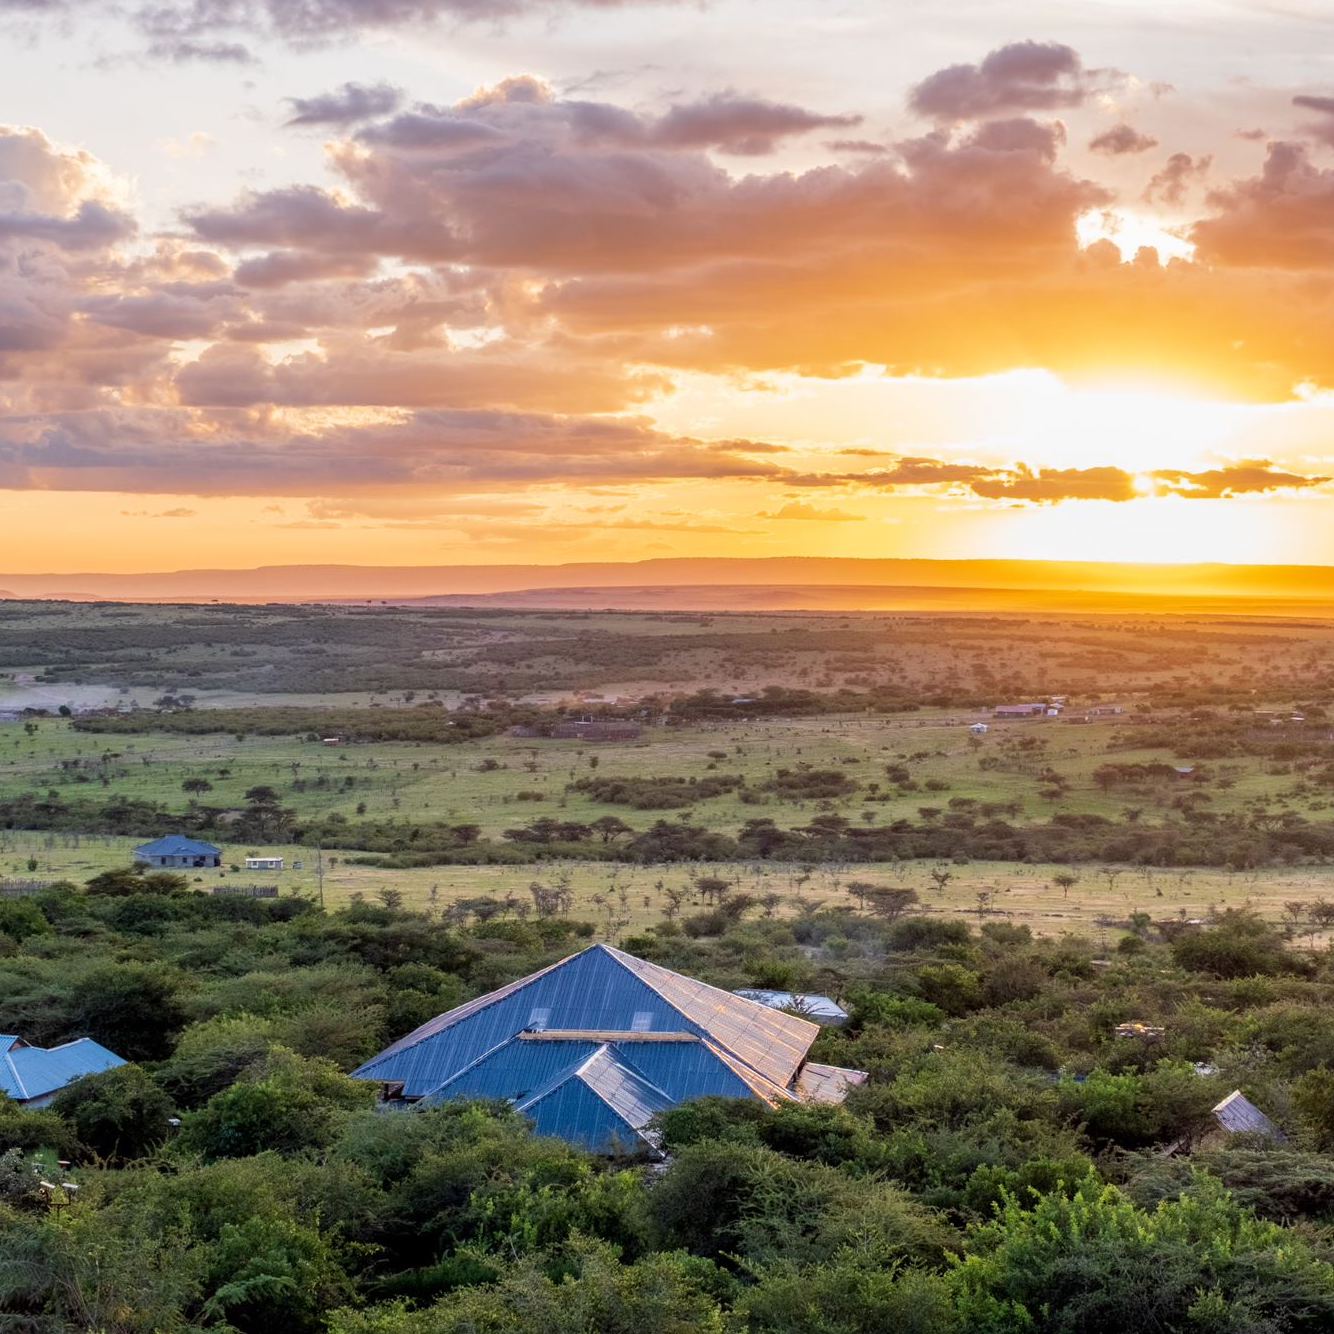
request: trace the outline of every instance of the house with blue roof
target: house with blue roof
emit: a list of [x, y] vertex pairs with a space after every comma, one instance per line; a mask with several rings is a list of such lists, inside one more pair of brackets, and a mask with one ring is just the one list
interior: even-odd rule
[[538, 1134], [562, 1138], [597, 1152], [637, 1152], [654, 1147], [651, 1122], [658, 1113], [702, 1095], [757, 1099], [772, 1108], [786, 1102], [841, 1102], [850, 1087], [865, 1082], [866, 1073], [807, 1061], [807, 1054], [820, 1030], [817, 1024], [689, 978], [601, 943], [428, 1021], [352, 1072], [353, 1077], [378, 1082], [386, 1103], [428, 1105], [451, 1099], [507, 1100], [531, 1119]]
[[62, 1089], [86, 1075], [99, 1073], [127, 1064], [123, 1059], [92, 1039], [84, 1037], [49, 1049], [32, 1046], [16, 1035], [0, 1035], [0, 1091], [23, 1107], [34, 1109], [45, 1108]]
[[135, 848], [133, 856], [136, 862], [158, 869], [178, 869], [215, 868], [221, 865], [222, 850], [213, 844], [178, 835], [168, 835]]

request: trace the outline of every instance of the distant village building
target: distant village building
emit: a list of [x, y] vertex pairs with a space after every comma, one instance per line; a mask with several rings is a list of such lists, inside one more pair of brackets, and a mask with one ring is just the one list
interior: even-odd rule
[[133, 854], [136, 862], [160, 869], [215, 868], [221, 866], [221, 849], [209, 843], [195, 840], [179, 835], [170, 835], [135, 848]]
[[812, 1022], [694, 980], [601, 943], [430, 1020], [352, 1072], [354, 1078], [377, 1082], [387, 1103], [432, 1105], [455, 1098], [505, 1100], [532, 1120], [537, 1134], [562, 1138], [598, 1152], [655, 1150], [652, 1121], [658, 1114], [691, 1099], [707, 1096], [756, 1099], [772, 1107], [795, 1102], [841, 1103], [850, 1087], [866, 1082], [866, 1073], [807, 1061], [807, 1053], [821, 1030]]
[[283, 871], [285, 865], [285, 858], [281, 856], [247, 856], [244, 860], [245, 870]]
[[988, 723], [976, 722], [971, 725], [969, 729], [972, 734], [978, 736], [986, 735], [989, 731]]
[[1042, 702], [1027, 703], [996, 706], [993, 712], [993, 716], [1000, 719], [1017, 719], [1047, 716], [1049, 706]]
[[24, 1108], [35, 1109], [46, 1107], [60, 1090], [86, 1075], [99, 1073], [127, 1064], [123, 1059], [92, 1039], [85, 1037], [48, 1049], [33, 1046], [16, 1035], [0, 1035], [0, 1091]]
[[1089, 709], [1089, 715], [1093, 717], [1102, 717], [1119, 716], [1125, 714], [1125, 706], [1118, 704], [1102, 704], [1096, 705]]
[[1142, 1021], [1131, 1021], [1121, 1023], [1115, 1026], [1114, 1034], [1117, 1038], [1128, 1039], [1135, 1039], [1146, 1042], [1153, 1042], [1160, 1041], [1165, 1037], [1166, 1029], [1162, 1026], [1149, 1024]]

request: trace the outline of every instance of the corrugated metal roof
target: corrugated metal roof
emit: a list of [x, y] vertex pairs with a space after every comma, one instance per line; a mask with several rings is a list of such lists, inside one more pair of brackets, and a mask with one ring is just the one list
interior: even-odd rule
[[564, 1077], [597, 1049], [600, 1044], [591, 1040], [568, 1040], [529, 1047], [516, 1035], [483, 1055], [422, 1096], [422, 1103], [431, 1104], [455, 1098], [476, 1098], [499, 1099], [517, 1103], [530, 1097], [553, 1081]]
[[354, 1071], [354, 1076], [396, 1086], [397, 1096], [430, 1104], [453, 1098], [506, 1099], [534, 1119], [536, 1130], [597, 1148], [645, 1142], [644, 1128], [655, 1114], [689, 1099], [705, 1096], [754, 1097], [771, 1106], [801, 1098], [838, 1102], [850, 1084], [866, 1077], [859, 1072], [812, 1066], [809, 1078], [798, 1078], [806, 1053], [819, 1030], [816, 1024], [686, 977], [600, 944], [432, 1019]]
[[484, 1054], [527, 1028], [586, 1033], [692, 1033], [707, 1040], [770, 1083], [784, 1089], [791, 1081], [818, 1032], [818, 1026], [688, 978], [600, 944], [428, 1021], [353, 1072], [355, 1077], [404, 1084], [403, 1095], [412, 1099], [426, 1094]]
[[654, 1035], [627, 1034], [611, 1042], [597, 1034], [569, 1034], [555, 1040], [545, 1035], [521, 1033], [491, 1050], [423, 1096], [422, 1101], [429, 1104], [457, 1097], [497, 1098], [518, 1103], [534, 1096], [534, 1090], [565, 1076], [601, 1046], [609, 1046], [621, 1063], [668, 1096], [673, 1104], [701, 1096], [739, 1097], [756, 1096], [772, 1106], [793, 1097], [711, 1044], [692, 1036], [686, 1041], [664, 1042]]
[[[674, 1105], [674, 1100], [618, 1058], [617, 1050], [605, 1044], [582, 1063], [573, 1076], [581, 1081], [629, 1125], [638, 1130], [647, 1125], [652, 1118]], [[527, 1111], [541, 1099], [535, 1098], [519, 1109]]]
[[1223, 1129], [1233, 1134], [1242, 1133], [1258, 1134], [1275, 1139], [1283, 1139], [1281, 1133], [1271, 1120], [1242, 1094], [1240, 1090], [1235, 1090], [1212, 1109], [1212, 1115]]
[[844, 1023], [849, 1017], [848, 1012], [831, 998], [824, 995], [760, 989], [740, 989], [732, 993], [770, 1008], [795, 1012], [799, 1015], [828, 1023]]
[[536, 1134], [562, 1138], [596, 1152], [633, 1152], [651, 1145], [651, 1140], [596, 1089], [580, 1078], [570, 1077], [522, 1110], [532, 1119]]
[[865, 1084], [869, 1076], [863, 1071], [813, 1062], [807, 1062], [803, 1067], [798, 1078], [798, 1090], [804, 1100], [820, 1103], [840, 1104], [844, 1101], [850, 1088]]
[[735, 1055], [776, 1084], [787, 1086], [819, 1033], [818, 1025], [754, 1002], [606, 946], [599, 946], [635, 975], [648, 984], [715, 1043]]
[[0, 1035], [0, 1089], [15, 1101], [26, 1102], [50, 1095], [85, 1075], [102, 1072], [125, 1064], [124, 1060], [90, 1038], [83, 1038], [49, 1049], [31, 1046], [15, 1035]]
[[151, 856], [220, 856], [221, 849], [214, 845], [179, 835], [168, 835], [133, 849], [135, 853]]

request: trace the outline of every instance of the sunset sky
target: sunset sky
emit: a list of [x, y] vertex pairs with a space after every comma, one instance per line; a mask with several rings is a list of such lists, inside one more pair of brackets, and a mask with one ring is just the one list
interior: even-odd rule
[[305, 562], [449, 564], [777, 554], [1334, 563], [1334, 6], [1327, 0], [1052, 0], [1002, 4], [989, 0], [622, 0], [0, 0], [0, 571], [125, 570]]

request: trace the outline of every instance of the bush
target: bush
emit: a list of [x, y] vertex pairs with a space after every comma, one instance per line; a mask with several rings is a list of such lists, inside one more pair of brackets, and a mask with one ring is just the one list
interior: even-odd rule
[[494, 1286], [467, 1288], [427, 1309], [415, 1311], [402, 1304], [356, 1312], [347, 1309], [335, 1314], [328, 1329], [334, 1334], [537, 1334], [701, 1334], [723, 1334], [724, 1320], [715, 1294], [727, 1285], [709, 1262], [679, 1253], [654, 1254], [631, 1265], [622, 1264], [611, 1246], [583, 1240], [549, 1256], [531, 1258], [507, 1268]]
[[200, 1110], [187, 1114], [176, 1145], [183, 1154], [197, 1154], [206, 1161], [247, 1156], [263, 1152], [293, 1153], [328, 1146], [348, 1111], [369, 1105], [375, 1097], [372, 1085], [349, 1079], [329, 1062], [303, 1058], [276, 1048], [250, 1077], [213, 1096]]
[[86, 882], [86, 891], [89, 895], [107, 897], [124, 897], [148, 894], [164, 896], [184, 895], [190, 888], [190, 881], [186, 876], [166, 871], [150, 870], [144, 865], [137, 863], [131, 867], [114, 869], [99, 874]]
[[160, 965], [132, 963], [107, 963], [93, 968], [73, 982], [68, 999], [68, 1027], [74, 1034], [90, 1036], [120, 1056], [131, 1061], [160, 1059], [169, 1054], [175, 1035], [185, 1023], [182, 980], [175, 971]]
[[170, 1100], [139, 1066], [127, 1065], [84, 1077], [60, 1091], [52, 1102], [52, 1110], [68, 1123], [82, 1145], [98, 1157], [120, 1163], [148, 1155], [166, 1139], [173, 1108]]
[[946, 1013], [940, 1006], [916, 996], [903, 996], [885, 992], [861, 991], [852, 996], [849, 1026], [854, 1030], [870, 1025], [880, 1025], [896, 1027], [923, 1026], [940, 1026], [946, 1019]]
[[891, 948], [898, 950], [929, 950], [948, 945], [966, 945], [970, 939], [970, 930], [966, 922], [958, 920], [945, 920], [932, 917], [913, 917], [895, 923], [888, 934], [888, 942]]
[[1088, 1176], [1071, 1197], [1051, 1192], [1028, 1206], [1009, 1196], [995, 1220], [976, 1229], [969, 1237], [965, 1259], [950, 1278], [960, 1317], [969, 1334], [1011, 1334], [1020, 1328], [1039, 1334], [1103, 1334], [1136, 1329], [1271, 1332], [1327, 1328], [1334, 1319], [1334, 1267], [1316, 1258], [1302, 1240], [1243, 1211], [1218, 1184], [1199, 1177], [1188, 1194], [1146, 1213], [1116, 1189]]
[[960, 1016], [981, 1005], [983, 992], [981, 979], [978, 974], [954, 962], [923, 966], [917, 974], [916, 985], [922, 998], [951, 1016]]
[[1257, 975], [1271, 976], [1302, 971], [1302, 962], [1287, 951], [1282, 935], [1272, 926], [1250, 912], [1232, 909], [1221, 915], [1216, 926], [1209, 929], [1183, 934], [1172, 943], [1172, 953], [1178, 964], [1188, 970], [1226, 979], [1247, 977]]

